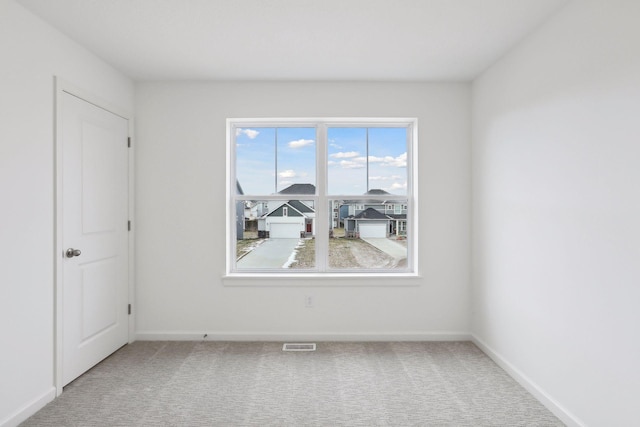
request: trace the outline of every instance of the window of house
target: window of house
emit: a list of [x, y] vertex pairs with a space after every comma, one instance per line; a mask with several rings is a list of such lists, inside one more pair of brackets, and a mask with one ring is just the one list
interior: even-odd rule
[[417, 233], [416, 167], [417, 124], [415, 119], [229, 119], [227, 123], [228, 155], [227, 178], [228, 182], [227, 275], [309, 274], [322, 275], [360, 275], [370, 273], [378, 275], [416, 275]]

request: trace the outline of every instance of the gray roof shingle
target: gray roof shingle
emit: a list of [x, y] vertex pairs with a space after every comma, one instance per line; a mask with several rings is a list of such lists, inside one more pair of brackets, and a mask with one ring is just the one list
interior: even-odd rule
[[381, 213], [375, 209], [372, 208], [368, 208], [352, 218], [359, 219], [389, 219], [385, 214]]
[[316, 190], [315, 186], [311, 184], [292, 184], [292, 185], [278, 192], [278, 194], [315, 194]]

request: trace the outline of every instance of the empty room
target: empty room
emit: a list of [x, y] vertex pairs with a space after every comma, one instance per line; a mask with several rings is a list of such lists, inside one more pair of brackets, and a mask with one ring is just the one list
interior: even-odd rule
[[640, 366], [640, 0], [0, 0], [0, 239], [0, 426], [220, 425], [347, 426], [639, 426]]

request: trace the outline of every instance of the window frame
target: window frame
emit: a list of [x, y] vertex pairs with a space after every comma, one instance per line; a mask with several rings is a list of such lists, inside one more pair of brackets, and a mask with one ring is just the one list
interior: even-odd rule
[[[417, 118], [229, 118], [226, 122], [226, 151], [227, 157], [226, 180], [226, 277], [260, 277], [267, 278], [320, 277], [370, 278], [409, 277], [418, 277], [419, 226], [418, 221], [418, 123]], [[306, 200], [313, 201], [316, 212], [316, 231], [315, 235], [316, 255], [316, 267], [309, 270], [264, 269], [238, 270], [236, 266], [236, 207], [238, 202], [247, 200]], [[250, 127], [273, 128], [296, 127], [316, 128], [316, 191], [315, 195], [303, 194], [275, 194], [269, 195], [237, 194], [236, 171], [236, 148], [235, 143], [236, 129]], [[407, 190], [405, 195], [353, 195], [327, 194], [328, 176], [328, 129], [337, 127], [354, 128], [393, 127], [407, 129]], [[328, 265], [329, 245], [329, 231], [332, 227], [332, 208], [335, 200], [355, 200], [360, 198], [377, 201], [381, 204], [388, 202], [408, 205], [406, 222], [411, 224], [411, 233], [408, 237], [407, 254], [407, 264], [405, 268], [389, 269], [330, 269]]]

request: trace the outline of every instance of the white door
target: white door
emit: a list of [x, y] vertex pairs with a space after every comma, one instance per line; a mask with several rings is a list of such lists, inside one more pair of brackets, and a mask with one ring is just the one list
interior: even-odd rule
[[383, 238], [387, 237], [386, 228], [386, 224], [365, 224], [359, 223], [359, 234], [361, 238]]
[[67, 384], [128, 342], [128, 121], [114, 114], [63, 91], [59, 112], [62, 129], [58, 143], [61, 177], [60, 199], [62, 204], [61, 214], [63, 254], [62, 269], [62, 386]]
[[300, 238], [300, 232], [304, 230], [304, 225], [299, 223], [270, 223], [270, 231], [269, 238]]

